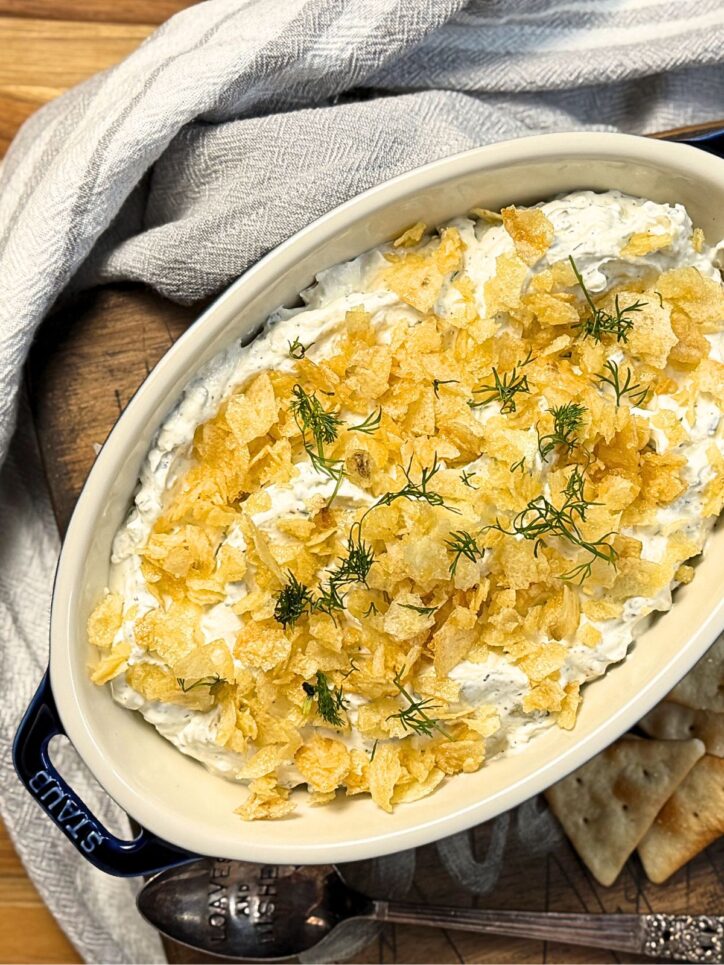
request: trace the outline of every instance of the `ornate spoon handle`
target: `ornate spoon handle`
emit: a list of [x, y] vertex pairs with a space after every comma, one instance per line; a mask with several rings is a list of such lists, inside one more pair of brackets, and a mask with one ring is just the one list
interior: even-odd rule
[[482, 933], [524, 937], [647, 955], [654, 957], [667, 957], [678, 961], [704, 963], [720, 963], [724, 961], [724, 916], [700, 916], [657, 914], [576, 914], [487, 910], [432, 906], [376, 901], [372, 916], [378, 920], [406, 924], [424, 925]]

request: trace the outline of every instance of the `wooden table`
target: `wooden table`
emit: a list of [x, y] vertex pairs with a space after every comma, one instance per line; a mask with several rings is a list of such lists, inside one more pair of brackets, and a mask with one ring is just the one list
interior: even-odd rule
[[[118, 414], [148, 372], [199, 311], [170, 304], [142, 287], [128, 284], [90, 292], [43, 325], [27, 371], [37, 431], [59, 528], [65, 528], [78, 492], [94, 458], [94, 446], [103, 441]], [[724, 866], [724, 845], [717, 843], [664, 886], [649, 885], [637, 860], [630, 861], [614, 888], [602, 888], [590, 878], [566, 841], [557, 837], [551, 816], [527, 810], [478, 828], [460, 840], [483, 866], [477, 874], [488, 882], [486, 895], [476, 898], [449, 878], [434, 846], [419, 850], [412, 897], [429, 901], [544, 910], [720, 912]], [[40, 0], [0, 0], [0, 48], [11, 52], [0, 67], [0, 142], [5, 148], [19, 122], [37, 106], [71, 84], [121, 58], [151, 31], [150, 18], [161, 20], [186, 4], [180, 0], [156, 0], [151, 4], [127, 0], [93, 0], [48, 4]], [[602, 950], [578, 950], [531, 941], [482, 938], [399, 926], [386, 929], [377, 942], [355, 958], [360, 962], [617, 962], [617, 957]], [[0, 839], [0, 960], [11, 962], [73, 962], [79, 960], [33, 890], [6, 838]], [[172, 960], [193, 960], [178, 949], [169, 949]]]

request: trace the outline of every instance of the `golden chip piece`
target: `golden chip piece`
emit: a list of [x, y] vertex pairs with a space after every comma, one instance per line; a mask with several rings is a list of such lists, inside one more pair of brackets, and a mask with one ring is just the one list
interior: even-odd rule
[[341, 741], [326, 737], [314, 736], [305, 743], [296, 754], [294, 762], [311, 790], [321, 793], [332, 792], [343, 783], [350, 769], [350, 758], [348, 750]]
[[246, 800], [235, 812], [245, 820], [276, 819], [285, 817], [295, 810], [296, 805], [290, 798], [289, 790], [278, 785], [272, 775], [252, 781], [249, 786], [249, 794]]
[[101, 600], [93, 611], [88, 620], [87, 629], [88, 638], [91, 645], [103, 650], [108, 649], [112, 646], [113, 640], [122, 623], [123, 601], [117, 593], [107, 593]]
[[418, 222], [404, 231], [393, 243], [394, 247], [413, 247], [419, 244], [427, 230], [427, 226], [422, 222]]
[[526, 264], [531, 265], [535, 264], [549, 248], [553, 241], [554, 231], [552, 224], [540, 208], [531, 208], [525, 209], [513, 207], [503, 208], [501, 213], [504, 226], [514, 243], [519, 256]]

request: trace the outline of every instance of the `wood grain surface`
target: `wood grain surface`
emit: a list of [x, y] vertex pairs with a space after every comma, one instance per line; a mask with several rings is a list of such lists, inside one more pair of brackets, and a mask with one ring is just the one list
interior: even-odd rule
[[[45, 321], [28, 366], [28, 380], [40, 446], [59, 527], [63, 531], [96, 451], [137, 386], [200, 310], [176, 307], [137, 285], [111, 287], [86, 294]], [[637, 861], [630, 861], [616, 885], [606, 890], [593, 882], [566, 841], [558, 837], [552, 819], [544, 816], [540, 827], [527, 824], [536, 813], [528, 809], [476, 829], [458, 840], [458, 849], [480, 864], [467, 869], [486, 893], [477, 898], [450, 879], [434, 846], [419, 850], [412, 897], [420, 900], [491, 907], [570, 911], [617, 911], [720, 912], [724, 869], [724, 847], [720, 841], [661, 887], [648, 884]], [[21, 122], [31, 112], [75, 82], [118, 61], [148, 35], [154, 25], [190, 3], [183, 0], [18, 0], [0, 0], [0, 154]], [[355, 958], [359, 962], [517, 962], [612, 962], [620, 959], [611, 953], [520, 940], [487, 938], [407, 927], [387, 927], [376, 941]], [[0, 960], [8, 962], [77, 962], [79, 958], [38, 898], [4, 834], [0, 834]], [[200, 960], [188, 952], [168, 946], [173, 961]]]

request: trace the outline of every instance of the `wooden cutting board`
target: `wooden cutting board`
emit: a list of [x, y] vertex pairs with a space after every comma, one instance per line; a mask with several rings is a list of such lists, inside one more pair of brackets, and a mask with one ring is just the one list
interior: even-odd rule
[[[139, 286], [112, 286], [85, 295], [45, 321], [28, 365], [28, 381], [37, 433], [59, 529], [63, 532], [94, 455], [121, 411], [150, 369], [201, 310], [174, 306]], [[479, 862], [478, 869], [468, 869], [486, 894], [476, 897], [449, 877], [434, 846], [419, 849], [412, 899], [528, 910], [720, 913], [724, 868], [724, 845], [719, 841], [663, 886], [648, 884], [636, 859], [629, 862], [615, 887], [605, 889], [593, 882], [564, 838], [557, 837], [552, 819], [527, 810], [480, 827], [459, 839], [457, 847]], [[2, 154], [19, 123], [35, 108], [70, 85], [128, 54], [161, 20], [189, 4], [189, 0], [57, 0], [0, 0], [0, 146]], [[359, 962], [618, 962], [614, 954], [516, 939], [483, 938], [438, 930], [388, 926], [377, 941], [354, 959]], [[72, 950], [49, 918], [42, 919], [35, 895], [8, 847], [0, 855], [0, 961], [75, 961]], [[167, 945], [171, 961], [200, 960], [179, 946]]]

